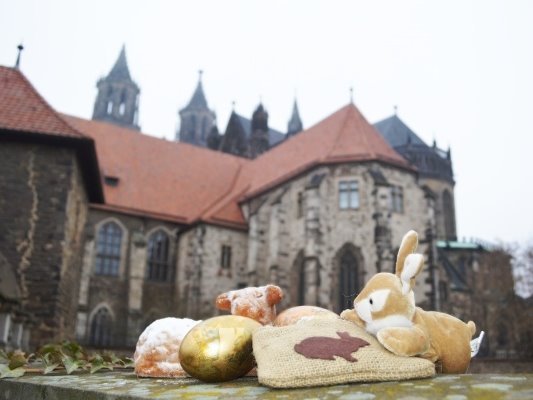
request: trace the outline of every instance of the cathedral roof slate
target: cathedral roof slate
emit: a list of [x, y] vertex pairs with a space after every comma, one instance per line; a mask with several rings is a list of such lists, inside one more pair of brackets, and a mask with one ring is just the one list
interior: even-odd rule
[[[277, 144], [285, 139], [285, 134], [278, 131], [269, 127], [268, 138], [269, 136], [269, 146], [273, 146]], [[240, 123], [243, 128], [247, 138], [249, 139], [251, 135], [252, 127], [251, 129], [252, 121], [247, 118], [236, 113]]]
[[393, 115], [374, 124], [374, 126], [383, 136], [386, 139], [390, 146], [395, 147], [401, 146], [409, 144], [418, 145], [428, 147], [423, 140], [410, 129], [397, 115]]
[[125, 51], [125, 46], [123, 46], [120, 53], [118, 58], [110, 72], [106, 78], [107, 80], [122, 81], [132, 81], [131, 77], [127, 63]]
[[206, 98], [203, 89], [201, 78], [200, 77], [196, 88], [191, 99], [186, 107], [182, 109], [182, 111], [189, 110], [208, 110], [208, 106]]

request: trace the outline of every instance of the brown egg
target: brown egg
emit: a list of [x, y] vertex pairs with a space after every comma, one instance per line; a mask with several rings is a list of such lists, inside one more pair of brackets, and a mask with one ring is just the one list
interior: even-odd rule
[[302, 320], [305, 320], [313, 318], [330, 319], [336, 319], [341, 318], [337, 314], [329, 310], [322, 308], [314, 306], [308, 306], [304, 305], [290, 308], [284, 311], [278, 315], [274, 321], [273, 326], [283, 326], [292, 325], [297, 323]]
[[255, 364], [252, 345], [252, 332], [263, 325], [247, 317], [228, 315], [211, 318], [200, 323], [190, 330], [183, 340], [180, 347], [179, 356], [182, 367], [191, 376], [206, 382], [219, 382], [228, 381], [243, 376], [253, 368]]

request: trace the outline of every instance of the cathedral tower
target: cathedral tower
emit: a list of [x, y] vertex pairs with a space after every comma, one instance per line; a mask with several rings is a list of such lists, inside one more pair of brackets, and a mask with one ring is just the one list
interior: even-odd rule
[[268, 113], [263, 106], [261, 102], [254, 112], [252, 117], [251, 128], [251, 132], [249, 140], [249, 158], [255, 158], [269, 149], [269, 138], [268, 117]]
[[137, 85], [131, 78], [126, 59], [125, 47], [123, 46], [116, 62], [107, 77], [100, 79], [97, 84], [98, 92], [94, 107], [93, 119], [105, 121], [136, 130], [140, 130], [138, 123], [138, 105], [140, 89]]
[[179, 111], [180, 121], [180, 128], [176, 135], [176, 140], [193, 144], [207, 148], [207, 140], [215, 123], [215, 113], [209, 109], [207, 103], [202, 84], [202, 71], [199, 71], [199, 78], [197, 86], [190, 101], [186, 107]]
[[287, 133], [287, 137], [293, 136], [303, 130], [303, 125], [300, 117], [297, 102], [295, 98], [293, 108], [292, 115], [288, 123]]

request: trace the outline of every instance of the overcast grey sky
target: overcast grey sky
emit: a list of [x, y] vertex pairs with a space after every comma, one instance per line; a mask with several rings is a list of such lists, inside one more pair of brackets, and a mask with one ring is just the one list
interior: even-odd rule
[[108, 73], [125, 43], [131, 75], [141, 88], [140, 123], [143, 131], [154, 136], [173, 139], [177, 123], [177, 111], [188, 102], [196, 85], [198, 68], [204, 69], [203, 82], [209, 106], [217, 112], [219, 130], [224, 131], [234, 100], [238, 113], [249, 117], [261, 98], [270, 115], [270, 126], [285, 132], [295, 93], [305, 127], [312, 125], [349, 102], [349, 87], [353, 86], [356, 104], [371, 123], [391, 115], [396, 104], [400, 118], [430, 145], [435, 138], [440, 147], [451, 147], [456, 179], [456, 204], [459, 236], [474, 236], [487, 240], [520, 241], [533, 240], [533, 116], [533, 1], [308, 1], [56, 1], [0, 0], [0, 65], [14, 65], [17, 44], [25, 44], [20, 68], [52, 106], [59, 111], [87, 118], [91, 117], [98, 78]]

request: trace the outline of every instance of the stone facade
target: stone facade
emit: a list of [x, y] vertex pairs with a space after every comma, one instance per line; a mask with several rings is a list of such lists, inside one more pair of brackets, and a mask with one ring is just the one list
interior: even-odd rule
[[12, 316], [12, 328], [19, 331], [22, 324], [31, 329], [31, 339], [26, 332], [15, 332], [20, 346], [29, 339], [32, 347], [50, 341], [59, 340], [73, 336], [76, 317], [76, 305], [71, 301], [78, 291], [80, 280], [82, 245], [84, 241], [83, 230], [87, 214], [87, 196], [85, 192], [75, 151], [71, 149], [30, 143], [4, 142], [0, 147], [1, 170], [10, 172], [0, 174], [0, 224], [2, 228], [0, 235], [0, 251], [10, 265], [14, 267], [20, 291], [20, 312]]

